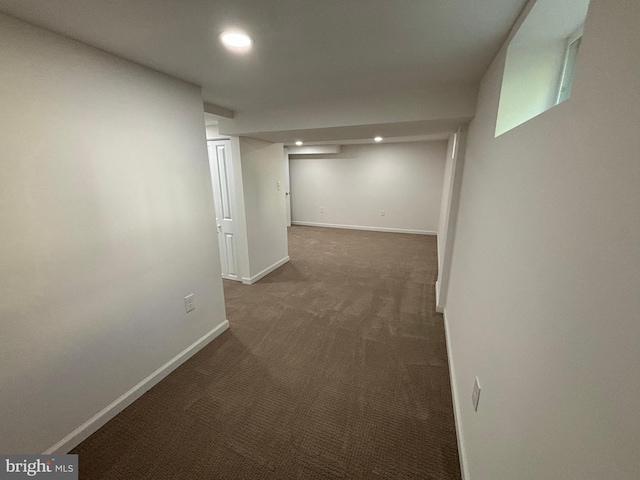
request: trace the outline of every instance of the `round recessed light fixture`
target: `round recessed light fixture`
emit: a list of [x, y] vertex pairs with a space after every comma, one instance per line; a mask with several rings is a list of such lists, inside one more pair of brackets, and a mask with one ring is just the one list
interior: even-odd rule
[[303, 145], [303, 142], [299, 140], [295, 142], [295, 145], [299, 146]]
[[220, 36], [221, 41], [227, 46], [232, 48], [239, 49], [245, 49], [251, 46], [252, 42], [250, 37], [244, 33], [237, 31], [226, 31], [228, 32], [223, 32]]
[[374, 139], [375, 142], [380, 142], [384, 139], [382, 137], [378, 136], [377, 135]]

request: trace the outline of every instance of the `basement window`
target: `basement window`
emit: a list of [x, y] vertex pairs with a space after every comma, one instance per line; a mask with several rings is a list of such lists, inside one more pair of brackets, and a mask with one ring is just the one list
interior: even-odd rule
[[563, 102], [570, 97], [583, 29], [590, 0], [537, 0], [528, 13], [508, 45], [503, 76], [495, 133], [496, 137], [518, 126]]

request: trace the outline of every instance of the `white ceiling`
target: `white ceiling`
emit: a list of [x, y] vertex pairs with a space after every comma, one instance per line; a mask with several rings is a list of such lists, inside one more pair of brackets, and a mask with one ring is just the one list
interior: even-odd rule
[[[445, 85], [476, 85], [524, 6], [525, 0], [115, 0], [0, 0], [0, 11], [142, 64], [202, 86], [205, 101], [248, 115], [252, 112], [292, 105], [394, 93]], [[232, 55], [218, 41], [219, 32], [230, 27], [242, 28], [253, 37], [253, 50], [245, 55]], [[328, 128], [332, 125], [318, 124], [317, 128]]]

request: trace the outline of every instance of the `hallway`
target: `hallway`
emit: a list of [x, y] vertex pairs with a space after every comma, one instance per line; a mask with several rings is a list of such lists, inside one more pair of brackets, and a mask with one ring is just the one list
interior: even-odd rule
[[80, 455], [80, 477], [90, 479], [133, 478], [237, 479], [390, 478], [460, 479], [442, 316], [434, 311], [434, 285], [437, 273], [436, 237], [296, 226], [289, 229], [290, 262], [252, 286], [225, 281], [225, 298], [231, 328], [73, 451]]

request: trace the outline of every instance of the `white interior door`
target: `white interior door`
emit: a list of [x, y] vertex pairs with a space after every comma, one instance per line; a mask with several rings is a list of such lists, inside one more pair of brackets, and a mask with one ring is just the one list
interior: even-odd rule
[[231, 280], [241, 280], [238, 272], [237, 223], [237, 207], [233, 173], [233, 163], [230, 140], [216, 140], [208, 142], [208, 147], [210, 167], [214, 198], [217, 230], [222, 272], [222, 277]]
[[285, 146], [284, 151], [285, 178], [285, 186], [286, 206], [287, 226], [290, 227], [291, 225], [291, 205], [290, 184], [289, 161], [289, 157], [288, 150]]

